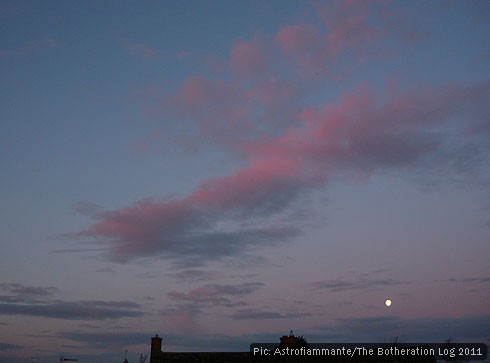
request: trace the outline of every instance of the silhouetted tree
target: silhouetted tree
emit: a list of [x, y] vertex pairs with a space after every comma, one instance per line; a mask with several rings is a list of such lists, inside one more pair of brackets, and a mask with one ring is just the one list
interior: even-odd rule
[[395, 346], [407, 343], [405, 337], [396, 335], [392, 337], [387, 340], [383, 341], [383, 343], [389, 344]]
[[304, 348], [309, 348], [309, 345], [306, 340], [303, 336], [300, 336], [296, 338], [297, 340], [297, 347], [299, 348], [306, 347]]

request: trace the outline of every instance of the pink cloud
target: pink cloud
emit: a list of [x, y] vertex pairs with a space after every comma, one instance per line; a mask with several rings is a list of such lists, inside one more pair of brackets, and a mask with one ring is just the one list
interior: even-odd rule
[[[489, 110], [486, 101], [490, 95], [490, 88], [487, 84], [468, 87], [448, 86], [413, 90], [393, 95], [385, 102], [378, 101], [375, 93], [366, 86], [341, 96], [337, 102], [306, 108], [302, 114], [301, 123], [286, 129], [282, 134], [242, 144], [240, 149], [246, 160], [245, 165], [229, 175], [205, 180], [187, 197], [162, 201], [146, 200], [129, 207], [96, 215], [98, 222], [80, 234], [108, 244], [110, 257], [116, 260], [126, 260], [140, 256], [163, 255], [185, 264], [190, 262], [212, 260], [243, 254], [258, 246], [277, 243], [298, 232], [297, 227], [281, 225], [275, 218], [303, 194], [314, 188], [323, 187], [330, 178], [347, 173], [361, 173], [369, 176], [379, 170], [413, 168], [449, 160], [447, 155], [458, 155], [458, 162], [464, 162], [469, 141], [472, 145], [471, 150], [479, 150], [472, 137], [460, 143], [446, 143], [447, 136], [439, 131], [442, 127], [458, 134], [469, 132], [469, 125], [461, 121], [468, 114], [481, 116], [471, 118], [471, 124], [478, 124], [486, 113], [477, 110]], [[198, 80], [190, 84], [189, 98], [183, 101], [199, 110], [201, 98], [205, 97], [202, 85], [208, 85], [207, 81]], [[466, 161], [474, 163], [474, 156]], [[218, 84], [216, 93], [222, 92]]]
[[[290, 128], [277, 138], [271, 138], [248, 144], [246, 151], [254, 155], [266, 155], [285, 158], [297, 158], [300, 171], [309, 178], [323, 178], [333, 173], [351, 169], [371, 173], [380, 168], [412, 166], [427, 157], [446, 152], [444, 149], [458, 146], [443, 145], [441, 135], [434, 131], [451, 123], [454, 117], [462, 117], [466, 114], [485, 107], [479, 98], [482, 91], [481, 85], [467, 88], [454, 86], [437, 87], [423, 90], [419, 89], [393, 95], [389, 100], [382, 104], [377, 101], [374, 93], [365, 86], [361, 87], [356, 91], [342, 96], [336, 104], [328, 103], [315, 108], [306, 108], [301, 115], [303, 124]], [[467, 126], [463, 123], [456, 123], [459, 127], [461, 132]], [[472, 118], [476, 124], [484, 116]], [[488, 95], [488, 88], [483, 88]]]
[[[203, 180], [189, 195], [166, 200], [148, 199], [118, 210], [99, 212], [93, 216], [97, 221], [80, 234], [106, 246], [110, 258], [121, 262], [143, 256], [163, 256], [188, 265], [251, 253], [261, 246], [276, 244], [301, 232], [300, 223], [284, 225], [280, 216], [306, 193], [313, 189], [325, 187], [330, 179], [352, 174], [367, 178], [378, 171], [425, 167], [448, 163], [449, 170], [457, 157], [459, 165], [473, 165], [475, 157], [468, 150], [476, 154], [484, 141], [477, 139], [469, 130], [489, 130], [487, 119], [490, 94], [488, 83], [466, 87], [459, 85], [418, 88], [402, 92], [400, 87], [391, 89], [392, 94], [380, 95], [367, 85], [361, 85], [331, 101], [331, 88], [326, 87], [323, 78], [318, 82], [305, 82], [297, 66], [333, 64], [344, 50], [352, 50], [359, 56], [378, 38], [385, 36], [385, 21], [371, 21], [374, 13], [369, 2], [324, 2], [316, 9], [320, 20], [315, 24], [292, 24], [279, 29], [275, 38], [256, 37], [250, 41], [238, 41], [231, 50], [229, 62], [219, 77], [189, 77], [172, 93], [165, 96], [161, 107], [167, 119], [175, 120], [178, 129], [191, 129], [192, 148], [200, 141], [239, 156], [242, 165], [228, 175]], [[165, 133], [171, 134], [171, 125], [166, 124]], [[464, 139], [455, 136], [465, 133], [469, 136]]]
[[[367, 50], [372, 46], [374, 42], [385, 36], [388, 30], [387, 25], [391, 19], [388, 12], [382, 12], [382, 16], [376, 13], [380, 11], [369, 2], [331, 1], [316, 4], [315, 10], [322, 24], [292, 24], [280, 28], [276, 35], [277, 40], [286, 56], [300, 67], [300, 72], [304, 73], [309, 68], [314, 68], [316, 73], [321, 70], [322, 75], [327, 74], [332, 75], [330, 68], [338, 62], [341, 55], [346, 51], [354, 52], [354, 65], [361, 63]], [[367, 19], [376, 12], [375, 16], [371, 16], [378, 21], [374, 24]], [[348, 65], [342, 64], [343, 68]]]
[[[299, 112], [300, 107], [298, 103], [303, 97], [303, 89], [289, 81], [276, 77], [259, 78], [252, 81], [238, 79], [233, 81], [213, 80], [202, 77], [191, 77], [186, 79], [174, 94], [166, 96], [162, 103], [162, 109], [168, 114], [186, 123], [187, 135], [177, 134], [172, 137], [177, 138], [185, 136], [193, 138], [194, 145], [204, 142], [224, 146], [228, 149], [235, 147], [244, 141], [256, 138], [260, 134], [275, 133], [286, 127], [295, 117]], [[183, 137], [187, 144], [190, 139]]]
[[273, 158], [252, 159], [248, 166], [226, 177], [211, 179], [201, 184], [191, 195], [189, 199], [198, 204], [222, 209], [228, 209], [240, 207], [248, 205], [252, 208], [259, 208], [263, 201], [272, 196], [276, 189], [282, 184], [286, 184], [299, 173], [297, 160], [290, 158], [271, 157]]
[[250, 76], [264, 73], [267, 69], [270, 63], [270, 55], [267, 50], [267, 45], [263, 43], [260, 39], [257, 38], [250, 42], [242, 41], [237, 42], [233, 47], [230, 53], [230, 60], [232, 68], [239, 74]]
[[211, 80], [201, 77], [191, 77], [184, 82], [175, 93], [163, 100], [163, 107], [167, 113], [191, 123], [187, 129], [191, 129], [196, 139], [215, 140], [222, 140], [224, 144], [228, 145], [236, 141], [236, 135], [240, 134], [245, 135], [249, 132], [252, 122], [249, 116], [252, 109], [249, 104], [243, 101], [244, 95], [239, 86], [219, 80]]
[[300, 52], [305, 53], [313, 51], [320, 45], [321, 38], [318, 30], [315, 26], [308, 24], [295, 24], [293, 25], [285, 26], [278, 31], [277, 38], [282, 48], [288, 53], [298, 53]]
[[382, 33], [379, 28], [382, 24], [377, 27], [368, 21], [370, 13], [378, 11], [373, 2], [343, 1], [335, 1], [322, 4], [317, 8], [326, 28], [328, 31], [329, 46], [333, 47], [333, 51], [338, 51], [345, 47], [363, 47]]
[[[280, 28], [274, 37], [256, 35], [252, 40], [238, 40], [230, 51], [228, 64], [221, 64], [216, 69], [217, 75], [211, 79], [203, 77], [191, 77], [185, 80], [175, 93], [171, 94], [164, 99], [162, 107], [165, 113], [173, 117], [179, 117], [187, 125], [178, 129], [192, 130], [187, 137], [172, 134], [172, 139], [181, 138], [188, 144], [190, 135], [195, 142], [203, 142], [224, 145], [228, 149], [238, 143], [255, 139], [260, 135], [277, 135], [284, 131], [288, 126], [297, 122], [304, 101], [318, 90], [325, 79], [344, 77], [359, 64], [366, 51], [373, 43], [384, 35], [386, 21], [378, 20], [374, 25], [367, 19], [371, 17], [377, 18], [369, 3], [355, 4], [341, 2], [331, 2], [317, 6], [316, 11], [318, 18], [315, 24], [304, 23], [292, 24]], [[354, 61], [348, 62], [340, 58], [345, 50], [354, 54]], [[318, 82], [304, 82], [313, 78]], [[212, 64], [216, 64], [220, 61], [215, 59]]]
[[192, 112], [207, 112], [206, 108], [215, 103], [224, 103], [235, 93], [234, 89], [220, 80], [213, 82], [201, 77], [193, 77], [186, 80], [176, 94], [175, 99], [182, 109], [188, 109]]
[[[249, 246], [257, 245], [261, 240], [276, 241], [288, 234], [294, 234], [293, 229], [273, 226], [262, 227], [258, 224], [252, 228], [241, 228], [230, 231], [214, 231], [214, 224], [220, 220], [224, 221], [242, 216], [268, 215], [273, 210], [288, 202], [297, 187], [295, 179], [297, 168], [295, 160], [273, 159], [252, 160], [248, 166], [227, 177], [215, 178], [204, 182], [188, 197], [180, 199], [160, 202], [145, 200], [133, 206], [115, 211], [101, 213], [96, 217], [101, 220], [79, 235], [109, 243], [111, 258], [118, 261], [140, 256], [162, 253], [168, 256], [179, 256], [188, 259], [205, 256], [215, 259], [245, 251]], [[228, 217], [223, 220], [223, 211]]]
[[256, 101], [259, 105], [271, 108], [285, 107], [283, 103], [292, 98], [297, 92], [295, 85], [290, 82], [272, 77], [267, 79], [256, 82], [250, 89], [245, 92], [245, 96], [250, 99]]

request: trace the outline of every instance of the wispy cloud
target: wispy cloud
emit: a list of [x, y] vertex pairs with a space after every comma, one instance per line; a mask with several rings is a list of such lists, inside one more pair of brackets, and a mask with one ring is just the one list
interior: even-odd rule
[[[213, 260], [242, 254], [255, 247], [280, 243], [300, 233], [299, 224], [277, 224], [278, 216], [309, 191], [326, 186], [331, 178], [349, 174], [369, 176], [387, 170], [425, 169], [475, 173], [479, 169], [477, 156], [486, 142], [472, 133], [471, 126], [482, 122], [488, 106], [482, 95], [490, 96], [490, 87], [488, 83], [466, 86], [452, 85], [408, 91], [392, 95], [387, 102], [377, 102], [375, 93], [365, 86], [341, 96], [337, 102], [305, 108], [301, 114], [301, 124], [290, 128], [280, 136], [242, 143], [241, 149], [247, 159], [246, 165], [228, 176], [209, 179], [201, 183], [189, 196], [179, 199], [156, 201], [145, 200], [127, 208], [99, 213], [95, 217], [97, 222], [77, 235], [107, 246], [110, 259], [124, 261], [141, 256], [165, 256], [186, 264]], [[457, 138], [462, 134], [468, 135], [465, 139]]]
[[481, 276], [483, 277], [474, 277], [464, 278], [460, 279], [454, 278], [449, 279], [450, 282], [470, 283], [489, 283], [490, 281], [490, 277], [486, 276]]
[[[139, 256], [161, 255], [175, 259], [185, 265], [194, 265], [210, 260], [218, 260], [227, 256], [234, 256], [266, 241], [270, 244], [279, 242], [292, 235], [299, 233], [291, 226], [271, 225], [262, 227], [236, 226], [236, 222], [231, 219], [231, 227], [226, 230], [216, 230], [215, 222], [221, 221], [220, 207], [225, 207], [229, 202], [233, 203], [234, 194], [241, 199], [246, 197], [237, 195], [255, 187], [252, 172], [244, 171], [233, 178], [243, 186], [235, 190], [231, 190], [232, 184], [227, 180], [210, 182], [185, 200], [178, 200], [166, 202], [145, 201], [124, 210], [102, 213], [102, 220], [89, 229], [78, 234], [77, 237], [88, 237], [104, 243], [108, 242], [109, 256], [112, 260], [123, 261]], [[230, 184], [230, 189], [220, 196], [221, 190], [215, 190], [214, 184]], [[246, 213], [246, 206], [230, 205], [237, 214]], [[281, 203], [269, 200], [270, 206], [263, 207], [278, 208], [274, 203]], [[252, 205], [254, 201], [250, 200], [250, 209], [261, 207]], [[268, 187], [266, 186], [262, 194], [267, 192]], [[212, 222], [213, 218], [218, 220]]]
[[144, 315], [137, 304], [125, 301], [80, 301], [76, 302], [60, 301], [51, 301], [53, 302], [37, 303], [0, 303], [0, 315], [18, 315], [31, 316], [69, 320], [101, 320], [114, 319], [126, 317], [139, 317]]
[[4, 343], [0, 342], [0, 351], [6, 351], [18, 349], [23, 347], [15, 344]]
[[171, 292], [167, 294], [169, 298], [176, 301], [192, 303], [196, 306], [221, 306], [230, 307], [244, 305], [244, 302], [235, 300], [234, 298], [251, 294], [264, 285], [258, 282], [251, 282], [249, 283], [245, 283], [238, 285], [230, 285], [208, 284], [192, 290], [186, 293], [178, 292]]
[[[162, 97], [159, 112], [167, 119], [178, 120], [179, 130], [192, 130], [186, 143], [211, 145], [240, 158], [241, 166], [232, 173], [203, 180], [191, 193], [183, 197], [145, 199], [119, 209], [93, 212], [94, 224], [70, 237], [94, 242], [106, 252], [106, 256], [113, 261], [124, 262], [141, 257], [163, 257], [187, 267], [231, 257], [250, 255], [262, 247], [277, 245], [302, 234], [302, 220], [287, 223], [285, 214], [292, 212], [309, 192], [327, 187], [332, 179], [355, 177], [367, 178], [380, 173], [424, 170], [441, 175], [470, 175], [476, 181], [478, 172], [484, 173], [490, 128], [489, 113], [490, 84], [487, 80], [473, 84], [418, 85], [413, 89], [392, 90], [386, 95], [363, 83], [339, 95], [336, 100], [332, 98], [330, 65], [350, 67], [342, 56], [345, 52], [354, 53], [352, 65], [359, 64], [374, 43], [384, 38], [400, 36], [399, 29], [391, 34], [390, 11], [378, 12], [379, 5], [371, 3], [330, 2], [316, 7], [316, 22], [283, 25], [273, 37], [257, 34], [250, 40], [239, 39], [231, 47], [220, 74], [210, 78], [202, 75], [189, 77]], [[159, 53], [143, 45], [132, 48], [150, 58]], [[172, 127], [166, 124], [165, 133], [173, 136]]]
[[365, 289], [370, 289], [378, 287], [398, 285], [407, 284], [407, 282], [400, 281], [392, 279], [379, 279], [357, 278], [359, 279], [347, 280], [338, 279], [330, 280], [316, 281], [311, 283], [310, 285], [313, 290], [325, 290], [331, 292], [340, 292], [352, 290]]
[[474, 277], [460, 278], [451, 278], [445, 281], [466, 287], [468, 292], [475, 293], [481, 293], [484, 291], [490, 291], [490, 277], [486, 276], [482, 276], [478, 277]]
[[16, 296], [39, 297], [43, 297], [50, 296], [59, 291], [59, 289], [55, 287], [46, 287], [32, 286], [28, 286], [18, 283], [0, 283], [0, 290], [12, 294]]
[[264, 310], [248, 309], [243, 309], [236, 312], [230, 315], [231, 318], [238, 320], [254, 320], [285, 319], [294, 319], [307, 317], [313, 315], [309, 313], [299, 312], [281, 312]]
[[115, 319], [125, 317], [136, 317], [144, 315], [139, 305], [129, 301], [104, 301], [100, 300], [84, 301], [70, 301], [56, 300], [52, 298], [53, 294], [58, 292], [59, 288], [53, 287], [27, 286], [19, 283], [0, 283], [0, 289], [9, 294], [7, 295], [0, 295], [0, 315], [19, 315], [61, 319], [68, 320], [98, 320]]
[[171, 278], [174, 278], [180, 281], [199, 281], [214, 280], [221, 277], [223, 277], [226, 275], [222, 272], [218, 271], [210, 271], [194, 269], [185, 270], [173, 273], [168, 273], [165, 275]]

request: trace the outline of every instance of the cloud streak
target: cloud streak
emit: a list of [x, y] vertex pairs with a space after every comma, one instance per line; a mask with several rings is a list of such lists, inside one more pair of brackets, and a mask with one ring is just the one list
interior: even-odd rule
[[366, 289], [370, 289], [378, 287], [400, 285], [408, 283], [406, 282], [390, 279], [374, 279], [361, 278], [354, 280], [327, 280], [312, 282], [310, 285], [312, 290], [323, 290], [331, 292], [340, 292], [353, 290]]
[[50, 287], [28, 286], [18, 283], [0, 283], [0, 289], [10, 294], [8, 295], [0, 295], [0, 315], [16, 315], [31, 316], [69, 320], [99, 320], [114, 319], [126, 317], [139, 317], [144, 315], [138, 304], [128, 301], [104, 301], [100, 300], [78, 301], [73, 302], [60, 300], [53, 300], [52, 295], [60, 290], [55, 287]]
[[[278, 216], [306, 193], [327, 186], [329, 179], [348, 174], [369, 176], [377, 172], [423, 168], [476, 169], [475, 157], [484, 146], [471, 131], [471, 127], [485, 121], [482, 117], [488, 113], [488, 104], [483, 100], [490, 96], [490, 87], [488, 83], [466, 86], [450, 85], [408, 91], [392, 95], [386, 102], [378, 102], [375, 93], [365, 86], [343, 95], [335, 102], [328, 102], [319, 106], [306, 108], [302, 111], [299, 125], [290, 127], [281, 135], [243, 143], [240, 148], [247, 160], [246, 165], [227, 176], [209, 179], [203, 182], [187, 197], [161, 201], [145, 200], [126, 208], [94, 214], [97, 222], [76, 236], [89, 238], [108, 247], [108, 256], [115, 261], [124, 261], [143, 256], [165, 256], [183, 263], [214, 260], [241, 254], [256, 247], [276, 244], [301, 233], [297, 226], [278, 224]], [[462, 134], [468, 135], [464, 140], [457, 137]]]
[[226, 285], [212, 284], [204, 285], [198, 288], [191, 290], [187, 293], [177, 292], [171, 292], [167, 294], [169, 298], [175, 301], [190, 303], [194, 306], [221, 306], [230, 307], [244, 305], [244, 302], [240, 301], [235, 301], [234, 298], [248, 295], [254, 292], [264, 285], [262, 283], [254, 282], [246, 283], [238, 285]]
[[81, 301], [77, 302], [57, 301], [52, 302], [23, 304], [15, 303], [0, 303], [0, 315], [16, 315], [31, 316], [69, 320], [99, 320], [116, 319], [126, 317], [139, 317], [145, 315], [139, 309], [139, 305], [134, 303], [123, 301]]
[[[228, 175], [214, 177], [200, 182], [190, 194], [181, 197], [143, 199], [121, 209], [102, 211], [85, 206], [81, 211], [94, 217], [94, 224], [70, 237], [92, 242], [103, 248], [110, 261], [125, 262], [144, 257], [164, 257], [187, 267], [255, 253], [260, 248], [278, 245], [302, 234], [301, 221], [286, 223], [285, 214], [293, 211], [307, 194], [326, 187], [331, 180], [348, 177], [367, 179], [376, 173], [427, 170], [440, 175], [478, 173], [478, 167], [486, 162], [483, 150], [488, 148], [489, 114], [490, 85], [488, 81], [472, 84], [419, 85], [415, 88], [384, 94], [362, 83], [334, 99], [331, 95], [330, 70], [332, 65], [349, 67], [361, 62], [364, 55], [377, 41], [399, 34], [390, 32], [391, 16], [389, 10], [379, 14], [377, 4], [332, 2], [316, 6], [316, 22], [283, 25], [272, 38], [256, 34], [251, 40], [238, 40], [231, 48], [221, 74], [215, 77], [191, 76], [162, 97], [160, 113], [168, 119], [178, 120], [178, 129], [192, 130], [187, 135], [194, 145], [204, 142], [240, 158], [241, 166]], [[151, 58], [156, 52], [144, 46], [131, 48]], [[341, 56], [346, 52], [351, 55], [349, 63]], [[172, 133], [168, 126], [164, 132]]]
[[56, 287], [48, 287], [28, 286], [18, 283], [0, 283], [0, 289], [8, 293], [13, 294], [18, 296], [39, 297], [45, 297], [50, 296], [59, 291]]
[[293, 312], [282, 313], [275, 311], [260, 310], [250, 309], [243, 309], [236, 312], [230, 315], [231, 319], [242, 320], [259, 320], [282, 319], [294, 319], [307, 317], [313, 315], [309, 313]]
[[490, 277], [471, 277], [469, 278], [457, 279], [453, 278], [449, 279], [450, 282], [469, 283], [479, 283], [483, 284], [488, 283], [490, 282]]
[[[115, 260], [126, 260], [137, 255], [144, 256], [159, 254], [180, 258], [181, 262], [194, 263], [201, 258], [213, 260], [242, 253], [249, 247], [260, 245], [265, 241], [269, 243], [276, 243], [298, 233], [292, 226], [272, 225], [261, 226], [259, 222], [252, 226], [242, 223], [237, 225], [237, 220], [253, 216], [268, 215], [273, 211], [277, 211], [290, 201], [290, 196], [295, 194], [299, 187], [291, 176], [294, 172], [295, 162], [267, 160], [251, 161], [249, 166], [228, 177], [211, 179], [204, 183], [187, 198], [162, 202], [142, 201], [135, 206], [116, 211], [100, 213], [97, 217], [101, 220], [89, 229], [80, 233], [78, 237], [89, 237], [112, 244], [111, 257]], [[224, 224], [229, 223], [228, 229], [216, 229], [217, 221]], [[225, 210], [228, 217], [223, 218]]]
[[21, 348], [22, 348], [22, 346], [14, 344], [4, 343], [0, 342], [0, 351], [4, 351], [15, 350]]

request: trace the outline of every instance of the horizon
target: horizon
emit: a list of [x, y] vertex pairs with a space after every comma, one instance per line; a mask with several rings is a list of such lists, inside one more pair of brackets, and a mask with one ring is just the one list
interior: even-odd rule
[[413, 343], [463, 342], [490, 343], [490, 105], [490, 1], [239, 1], [85, 2], [0, 0], [1, 127], [0, 132], [0, 257], [0, 362], [21, 363], [34, 356], [40, 363], [64, 356], [94, 363], [121, 362], [127, 349], [130, 363], [149, 350], [150, 337], [160, 334], [165, 351], [240, 351], [254, 342], [273, 342], [291, 330], [313, 343], [374, 343], [398, 337]]

